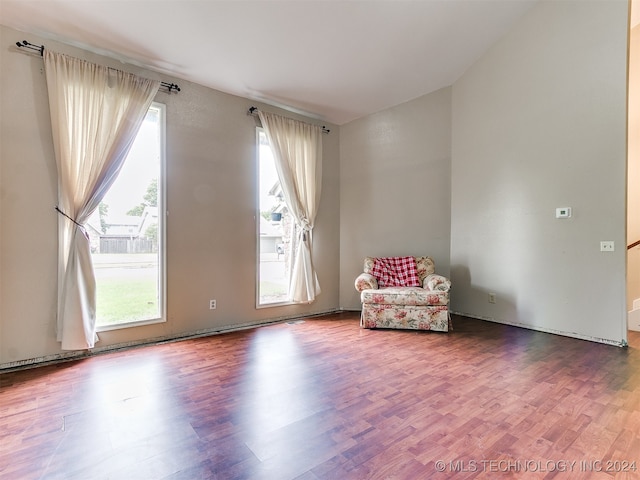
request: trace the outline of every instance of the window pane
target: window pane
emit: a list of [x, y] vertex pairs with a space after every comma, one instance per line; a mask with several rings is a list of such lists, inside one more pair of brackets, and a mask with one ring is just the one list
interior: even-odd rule
[[97, 285], [97, 325], [103, 329], [132, 323], [157, 321], [163, 318], [163, 219], [162, 210], [163, 172], [163, 111], [161, 105], [154, 104], [150, 109], [119, 175], [87, 225], [87, 229], [90, 233], [92, 255]]
[[259, 260], [258, 271], [258, 305], [264, 305], [288, 302], [289, 277], [288, 273], [289, 259], [289, 235], [291, 220], [283, 198], [275, 166], [273, 155], [266, 136], [262, 129], [258, 129], [259, 198], [258, 215], [259, 222], [258, 227]]

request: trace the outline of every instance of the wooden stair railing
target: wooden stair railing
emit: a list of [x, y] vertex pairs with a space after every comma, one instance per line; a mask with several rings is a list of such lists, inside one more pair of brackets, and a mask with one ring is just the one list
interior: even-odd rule
[[631, 249], [639, 245], [640, 245], [640, 240], [639, 240], [635, 242], [634, 242], [631, 244], [627, 246], [627, 250]]

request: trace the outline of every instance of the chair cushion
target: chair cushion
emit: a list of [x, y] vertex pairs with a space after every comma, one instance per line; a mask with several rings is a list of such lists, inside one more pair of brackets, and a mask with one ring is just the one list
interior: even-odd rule
[[378, 304], [395, 305], [418, 306], [448, 305], [449, 301], [449, 294], [445, 291], [432, 291], [426, 290], [420, 287], [385, 287], [387, 288], [365, 290], [361, 292], [361, 302], [364, 304]]
[[420, 278], [418, 277], [416, 259], [410, 255], [403, 257], [381, 257], [375, 259], [371, 274], [376, 278], [379, 287], [390, 287], [399, 286], [410, 287], [421, 286]]

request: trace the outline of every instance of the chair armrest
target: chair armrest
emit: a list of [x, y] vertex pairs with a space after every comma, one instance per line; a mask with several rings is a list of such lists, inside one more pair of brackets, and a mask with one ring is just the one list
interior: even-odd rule
[[362, 292], [363, 290], [370, 289], [378, 289], [378, 284], [376, 279], [370, 274], [365, 273], [361, 273], [355, 280], [355, 287], [358, 292]]
[[430, 291], [443, 291], [447, 292], [451, 289], [451, 284], [450, 280], [443, 276], [435, 274], [429, 274], [425, 279], [423, 283], [423, 288]]

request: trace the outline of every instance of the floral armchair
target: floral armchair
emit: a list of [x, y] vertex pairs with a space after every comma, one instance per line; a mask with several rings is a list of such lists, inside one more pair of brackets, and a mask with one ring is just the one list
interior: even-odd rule
[[382, 328], [448, 331], [451, 325], [448, 307], [451, 282], [445, 277], [435, 274], [435, 265], [431, 257], [366, 257], [364, 261], [364, 272], [355, 279], [355, 288], [361, 294], [362, 311], [360, 324], [362, 328]]

